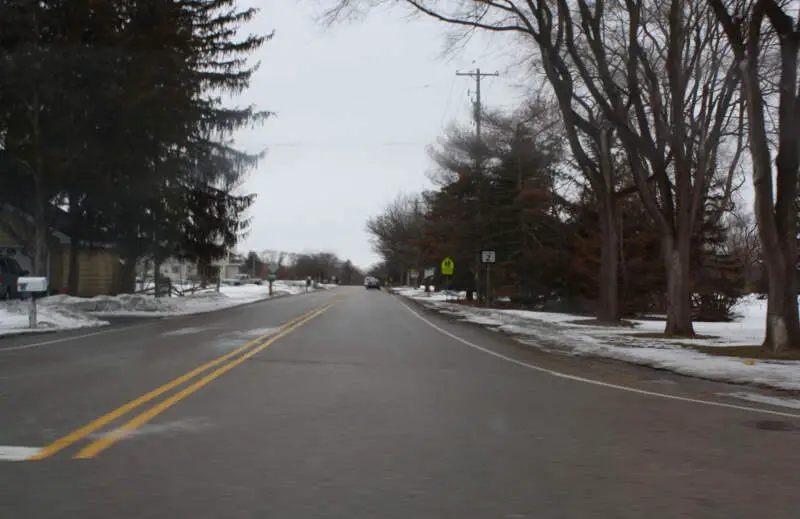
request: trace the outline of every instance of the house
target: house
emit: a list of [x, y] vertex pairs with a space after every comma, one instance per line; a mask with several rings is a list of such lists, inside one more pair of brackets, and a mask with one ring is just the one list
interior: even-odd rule
[[187, 283], [196, 281], [199, 279], [197, 266], [195, 262], [176, 258], [169, 258], [162, 263], [160, 267], [161, 274], [169, 278], [174, 283]]
[[[160, 265], [160, 275], [169, 279], [172, 283], [179, 284], [199, 282], [201, 278], [200, 268], [197, 262], [179, 258], [171, 257], [162, 261]], [[215, 269], [219, 269], [221, 279], [232, 277], [243, 272], [245, 262], [242, 256], [234, 252], [229, 252], [222, 258], [212, 264]], [[152, 257], [144, 257], [137, 262], [136, 275], [139, 285], [143, 287], [153, 280], [153, 262]], [[216, 273], [214, 273], [210, 278], [215, 278]]]
[[224, 279], [231, 278], [238, 274], [242, 273], [245, 265], [245, 257], [234, 252], [229, 252], [225, 257], [215, 262], [214, 266], [218, 267], [220, 279]]
[[[72, 295], [83, 297], [115, 293], [118, 288], [121, 271], [121, 264], [118, 256], [110, 246], [96, 245], [92, 247], [80, 247], [76, 260], [78, 271], [78, 286]], [[19, 209], [5, 204], [0, 209], [0, 254], [13, 257], [24, 270], [33, 271], [32, 259], [24, 244], [31, 242], [34, 233], [33, 218]], [[68, 235], [59, 229], [52, 229], [48, 238], [49, 245], [46, 274], [52, 294], [67, 293], [70, 265], [70, 251], [73, 243]], [[59, 209], [52, 208], [56, 211], [64, 212]]]

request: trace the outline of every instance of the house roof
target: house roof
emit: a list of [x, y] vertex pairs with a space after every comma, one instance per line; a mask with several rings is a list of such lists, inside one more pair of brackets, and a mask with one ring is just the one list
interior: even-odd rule
[[[0, 212], [6, 212], [14, 214], [22, 218], [30, 224], [33, 225], [35, 221], [34, 217], [25, 211], [15, 206], [6, 203], [1, 205], [0, 206]], [[51, 226], [50, 231], [53, 236], [62, 244], [67, 244], [71, 243], [70, 237], [65, 233]], [[62, 213], [64, 212], [59, 209], [54, 208]]]

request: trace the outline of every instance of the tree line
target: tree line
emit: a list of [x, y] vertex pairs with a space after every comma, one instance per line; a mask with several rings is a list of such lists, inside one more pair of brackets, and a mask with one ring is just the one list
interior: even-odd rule
[[265, 278], [268, 273], [275, 273], [279, 279], [303, 280], [309, 277], [313, 280], [321, 282], [337, 282], [343, 285], [361, 285], [366, 274], [349, 259], [341, 259], [337, 254], [330, 252], [324, 252], [293, 254], [280, 253], [276, 251], [262, 252], [250, 251], [245, 255], [244, 270], [255, 277]]
[[[535, 100], [513, 114], [487, 113], [484, 120], [484, 150], [488, 158], [479, 176], [475, 172], [472, 130], [454, 126], [431, 152], [436, 168], [431, 178], [437, 187], [417, 195], [401, 195], [366, 224], [376, 250], [385, 261], [385, 275], [398, 280], [406, 279], [406, 271], [439, 265], [443, 257], [451, 257], [457, 266], [449, 286], [466, 290], [470, 300], [474, 291], [481, 300], [488, 296], [480, 250], [488, 249], [496, 252], [496, 263], [491, 266], [492, 298], [507, 297], [514, 303], [545, 306], [570, 311], [599, 311], [602, 232], [597, 224], [599, 217], [591, 189], [581, 182], [571, 162], [556, 106]], [[744, 292], [758, 290], [763, 280], [759, 267], [760, 251], [753, 239], [754, 225], [749, 215], [731, 204], [741, 180], [727, 190], [722, 178], [711, 189], [701, 221], [692, 242], [693, 318], [729, 319], [734, 304]], [[660, 235], [631, 189], [617, 201], [618, 266], [617, 279], [622, 316], [643, 312], [665, 312], [667, 303], [664, 291], [666, 279], [662, 261]], [[631, 174], [622, 162], [615, 167], [622, 185], [630, 181]], [[429, 281], [441, 287], [444, 281], [437, 267], [435, 279]]]
[[[539, 126], [526, 124], [524, 114], [492, 140], [480, 141], [469, 135], [448, 136], [447, 145], [433, 154], [437, 164], [446, 174], [439, 188], [409, 203], [398, 203], [368, 224], [379, 250], [389, 260], [412, 265], [411, 255], [451, 253], [462, 268], [460, 284], [481, 290], [476, 249], [497, 247], [499, 256], [516, 264], [503, 274], [518, 293], [577, 293], [595, 297], [597, 316], [604, 321], [619, 321], [632, 293], [663, 302], [667, 334], [693, 335], [697, 309], [725, 303], [719, 285], [735, 287], [754, 260], [761, 268], [768, 302], [765, 348], [776, 351], [800, 347], [800, 328], [796, 292], [798, 147], [797, 72], [800, 32], [790, 4], [773, 0], [619, 0], [600, 2], [585, 0], [534, 0], [523, 2], [405, 0], [407, 7], [459, 30], [505, 33], [527, 49], [533, 48], [531, 84], [555, 108], [558, 146], [537, 142], [525, 132], [538, 135]], [[743, 224], [748, 218], [735, 203], [734, 191], [743, 172], [753, 180], [756, 227]], [[372, 6], [375, 2], [338, 0], [326, 14], [329, 21]], [[394, 226], [403, 246], [386, 237], [385, 228]], [[753, 260], [751, 241], [756, 234], [761, 253]], [[586, 286], [573, 286], [582, 278]]]
[[235, 130], [264, 121], [268, 114], [250, 106], [235, 106], [224, 100], [247, 89], [255, 67], [247, 58], [269, 39], [270, 35], [238, 35], [239, 29], [256, 15], [256, 9], [239, 9], [232, 0], [0, 0], [0, 205], [32, 220], [32, 233], [1, 220], [2, 229], [21, 242], [32, 259], [34, 274], [44, 275], [53, 230], [63, 231], [71, 240], [68, 290], [73, 291], [78, 284], [77, 254], [83, 248], [111, 247], [119, 256], [123, 271], [120, 291], [133, 288], [137, 259], [151, 256], [157, 263], [167, 257], [190, 259], [206, 267], [226, 253], [248, 229], [247, 211], [255, 196], [241, 191], [241, 181], [260, 156], [236, 150], [231, 141]]

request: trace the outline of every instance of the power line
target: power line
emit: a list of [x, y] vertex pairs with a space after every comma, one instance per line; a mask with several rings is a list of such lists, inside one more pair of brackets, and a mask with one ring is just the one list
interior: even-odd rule
[[453, 76], [450, 86], [441, 119], [440, 124], [440, 128], [444, 128], [445, 121], [449, 113], [450, 105], [454, 88], [455, 86], [456, 78]]

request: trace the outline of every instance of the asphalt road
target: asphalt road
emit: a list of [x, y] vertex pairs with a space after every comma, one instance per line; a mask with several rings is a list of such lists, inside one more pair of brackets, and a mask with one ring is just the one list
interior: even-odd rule
[[199, 316], [125, 323], [105, 330], [0, 340], [0, 458], [37, 458], [21, 461], [0, 461], [0, 518], [405, 518], [637, 518], [800, 518], [800, 411], [745, 404], [723, 396], [736, 388], [605, 361], [557, 356], [521, 346], [501, 335], [432, 315], [398, 297], [357, 287], [300, 295]]

